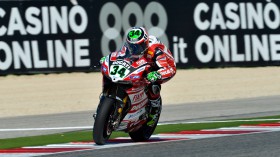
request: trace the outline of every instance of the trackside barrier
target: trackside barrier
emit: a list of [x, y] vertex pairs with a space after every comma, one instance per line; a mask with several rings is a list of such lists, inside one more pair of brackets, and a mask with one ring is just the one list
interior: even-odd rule
[[47, 73], [58, 72], [68, 72], [81, 71], [90, 72], [102, 56], [109, 54], [109, 52], [117, 50], [121, 47], [128, 29], [133, 26], [145, 26], [149, 33], [159, 37], [162, 42], [168, 45], [173, 54], [178, 68], [222, 67], [237, 66], [271, 66], [280, 65], [280, 1], [266, 0], [233, 0], [229, 1], [219, 0], [190, 0], [186, 1], [178, 0], [169, 1], [165, 0], [157, 1], [137, 0], [133, 1], [125, 0], [120, 1], [66, 0], [28, 0], [14, 1], [0, 0], [0, 75], [13, 74]]

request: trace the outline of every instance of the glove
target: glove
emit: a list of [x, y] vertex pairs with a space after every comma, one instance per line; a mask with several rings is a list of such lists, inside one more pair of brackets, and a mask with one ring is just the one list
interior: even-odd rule
[[102, 63], [105, 61], [106, 57], [105, 56], [101, 58], [99, 62], [100, 64], [104, 64]]
[[156, 71], [155, 71], [148, 73], [147, 78], [148, 81], [153, 82], [158, 81], [156, 80], [161, 79], [161, 74]]

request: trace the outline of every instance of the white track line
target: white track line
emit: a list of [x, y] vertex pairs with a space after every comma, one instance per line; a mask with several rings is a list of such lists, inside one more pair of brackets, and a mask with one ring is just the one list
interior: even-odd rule
[[246, 120], [232, 120], [216, 121], [202, 121], [186, 122], [166, 122], [160, 123], [157, 125], [161, 125], [176, 124], [192, 124], [207, 123], [218, 123], [233, 122], [247, 122], [262, 121], [279, 121], [280, 119], [250, 119]]
[[[77, 127], [61, 127], [43, 128], [22, 128], [4, 129], [0, 129], [0, 132], [20, 131], [38, 131], [55, 130], [64, 130], [81, 129], [91, 129], [94, 127], [92, 126], [79, 126]], [[177, 124], [190, 124], [207, 123], [217, 123], [234, 122], [245, 122], [262, 121], [280, 121], [280, 119], [250, 119], [248, 120], [234, 120], [216, 121], [203, 121], [185, 122], [165, 122], [157, 124], [160, 125]]]
[[17, 131], [38, 131], [53, 130], [64, 130], [79, 129], [92, 129], [92, 126], [81, 126], [77, 127], [61, 127], [45, 128], [23, 128], [7, 129], [0, 129], [0, 132]]
[[171, 138], [176, 138], [181, 139], [179, 138], [194, 139], [198, 139], [207, 138], [218, 137], [229, 136], [232, 134], [179, 134], [177, 135], [173, 134], [175, 135], [169, 134], [157, 134], [159, 135], [154, 135], [151, 137], [164, 138], [166, 139]]
[[1, 157], [27, 157], [38, 156], [49, 155], [52, 153], [1, 153]]
[[258, 126], [254, 127], [241, 126], [239, 127], [227, 127], [215, 129], [215, 130], [219, 130], [223, 131], [227, 130], [236, 131], [263, 131], [261, 132], [270, 131], [280, 131], [280, 127], [256, 127]]

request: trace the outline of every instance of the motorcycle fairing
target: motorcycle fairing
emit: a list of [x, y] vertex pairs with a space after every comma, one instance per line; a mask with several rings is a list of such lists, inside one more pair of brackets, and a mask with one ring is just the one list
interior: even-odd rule
[[[148, 116], [147, 108], [148, 104], [148, 97], [145, 91], [147, 84], [143, 76], [149, 67], [148, 63], [145, 58], [141, 58], [136, 61], [132, 61], [126, 58], [118, 58], [118, 53], [114, 52], [109, 55], [103, 63], [101, 67], [102, 74], [112, 81], [113, 83], [118, 84], [132, 84], [131, 88], [123, 89], [127, 95], [129, 99], [129, 107], [126, 113], [124, 113], [123, 118], [117, 130], [122, 130], [128, 132], [134, 131], [143, 124], [144, 124]], [[115, 99], [117, 99], [117, 92], [115, 95]], [[123, 99], [123, 97], [120, 98]]]

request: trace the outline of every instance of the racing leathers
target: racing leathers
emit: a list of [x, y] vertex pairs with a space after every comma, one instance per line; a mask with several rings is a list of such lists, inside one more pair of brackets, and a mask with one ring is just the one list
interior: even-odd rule
[[[148, 86], [146, 91], [151, 107], [150, 115], [149, 116], [147, 125], [152, 126], [155, 124], [155, 120], [158, 119], [159, 114], [161, 111], [162, 103], [160, 93], [161, 88], [161, 84], [166, 82], [172, 78], [176, 73], [176, 65], [173, 57], [171, 52], [170, 51], [159, 39], [154, 36], [149, 35], [149, 46], [145, 53], [144, 53], [143, 57], [145, 57], [148, 63], [150, 63], [151, 68], [151, 72], [147, 74], [147, 80], [151, 82]], [[118, 53], [124, 54], [127, 53], [128, 49], [125, 44], [120, 50]], [[110, 86], [110, 84], [107, 84], [106, 78], [104, 76], [103, 81], [103, 91], [106, 86]], [[99, 61], [103, 62], [105, 60], [105, 56]]]
[[[172, 78], [176, 73], [176, 65], [173, 57], [172, 54], [169, 49], [154, 36], [149, 36], [149, 47], [147, 51], [144, 55], [148, 62], [151, 62], [152, 64], [151, 66], [152, 72], [148, 74], [147, 79], [152, 82], [151, 83], [148, 87], [147, 94], [150, 101], [151, 107], [151, 113], [149, 116], [150, 119], [147, 124], [152, 125], [156, 122], [153, 120], [158, 118], [157, 117], [161, 111], [162, 101], [161, 103], [161, 98], [160, 94], [161, 84], [166, 82]], [[153, 77], [151, 81], [149, 78], [149, 75]]]

